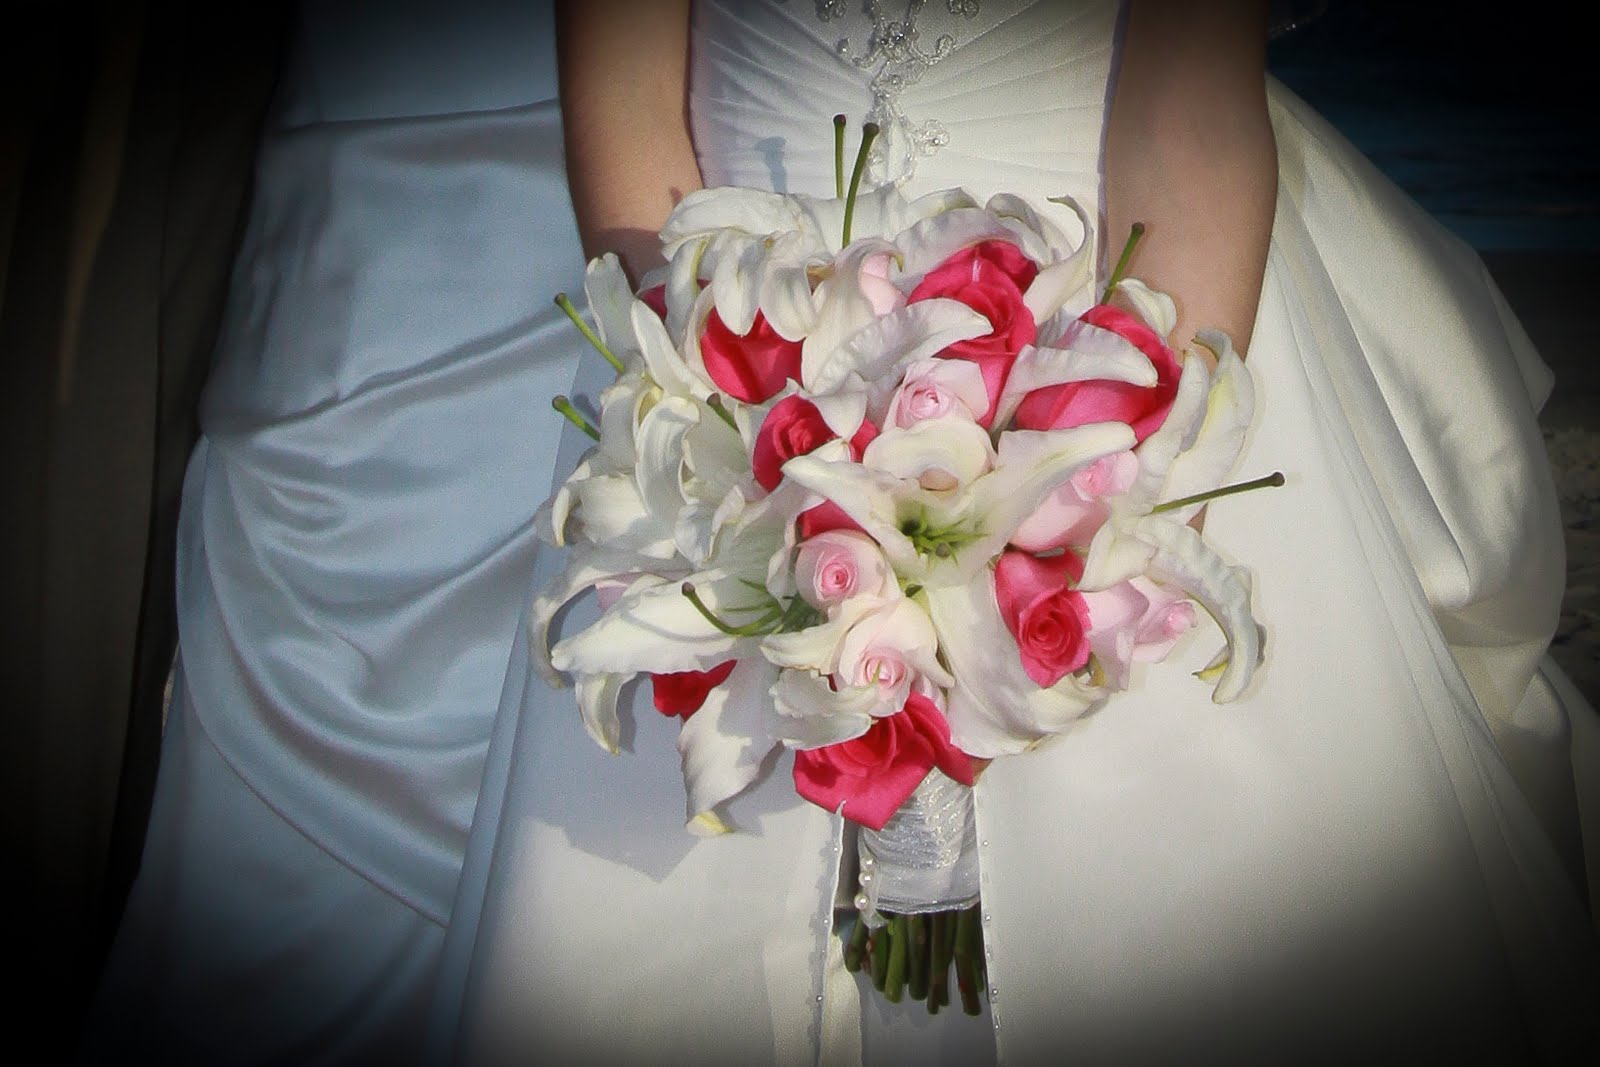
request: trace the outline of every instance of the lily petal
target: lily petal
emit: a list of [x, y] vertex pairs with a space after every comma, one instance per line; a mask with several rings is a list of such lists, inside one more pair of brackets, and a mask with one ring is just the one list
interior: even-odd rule
[[569, 551], [561, 572], [538, 592], [530, 608], [530, 646], [535, 666], [543, 680], [554, 688], [565, 687], [566, 680], [551, 661], [550, 631], [555, 615], [569, 602], [588, 589], [606, 580], [638, 573], [659, 563], [631, 553], [594, 545], [586, 545]]
[[667, 394], [679, 396], [703, 396], [713, 390], [708, 378], [703, 380], [695, 375], [673, 344], [666, 327], [648, 306], [636, 300], [631, 311], [634, 328], [648, 372]]
[[983, 567], [964, 584], [927, 589], [926, 596], [930, 615], [941, 638], [941, 649], [955, 678], [946, 712], [953, 744], [974, 757], [987, 758], [1015, 754], [1065, 730], [1104, 700], [1107, 692], [1068, 675], [1051, 688], [1041, 688], [1025, 672], [1015, 643], [1002, 619], [994, 596], [992, 575]]
[[[902, 479], [923, 484], [925, 488], [944, 491], [965, 488], [993, 467], [995, 454], [988, 432], [969, 418], [947, 416], [918, 422], [907, 428], [889, 427], [870, 443], [863, 454], [862, 464], [892, 473]], [[926, 477], [939, 477], [950, 484], [930, 485]]]
[[573, 485], [571, 494], [577, 502], [585, 539], [627, 549], [655, 559], [670, 560], [677, 554], [670, 521], [664, 525], [647, 509], [631, 473], [587, 478]]
[[1193, 444], [1205, 415], [1211, 376], [1203, 360], [1198, 355], [1190, 354], [1185, 356], [1176, 394], [1168, 414], [1159, 428], [1142, 442], [1137, 450], [1141, 471], [1124, 499], [1129, 507], [1146, 509], [1159, 501], [1171, 465], [1179, 453]]
[[614, 756], [620, 753], [620, 724], [617, 711], [618, 698], [626, 677], [613, 674], [583, 674], [576, 677], [575, 691], [584, 727], [594, 741]]
[[1168, 338], [1175, 327], [1177, 318], [1175, 303], [1168, 294], [1152, 289], [1137, 278], [1125, 278], [1118, 284], [1117, 292], [1159, 337]]
[[1022, 349], [1012, 367], [997, 403], [994, 426], [1006, 426], [1027, 394], [1039, 389], [1068, 382], [1090, 380], [1112, 380], [1147, 387], [1157, 384], [1158, 374], [1150, 359], [1129, 341], [1118, 334], [1079, 319], [1071, 319], [1047, 341]]
[[[758, 639], [725, 634], [704, 618], [681, 592], [682, 581], [649, 576], [638, 579], [616, 603], [581, 632], [557, 642], [549, 653], [554, 668], [576, 674], [613, 673], [630, 676], [638, 673], [707, 670], [728, 659], [758, 654]], [[738, 575], [715, 571], [698, 573], [691, 578], [698, 596], [719, 617], [734, 622], [742, 621], [741, 609], [750, 606], [751, 592]]]
[[1251, 577], [1247, 569], [1230, 565], [1191, 527], [1164, 515], [1147, 517], [1134, 523], [1127, 533], [1153, 548], [1148, 573], [1156, 580], [1183, 590], [1208, 610], [1227, 639], [1227, 662], [1213, 691], [1213, 701], [1226, 704], [1243, 694], [1262, 659], [1264, 632], [1251, 613]]
[[[1219, 361], [1212, 375], [1203, 420], [1191, 446], [1178, 454], [1170, 464], [1159, 494], [1165, 499], [1178, 499], [1217, 488], [1227, 479], [1243, 449], [1246, 436], [1254, 415], [1254, 384], [1250, 373], [1225, 334], [1212, 330], [1201, 330], [1196, 337], [1219, 354]], [[1202, 505], [1196, 504], [1170, 513], [1172, 518], [1186, 523]]]
[[692, 834], [715, 829], [721, 821], [702, 818], [716, 806], [742, 792], [758, 777], [768, 756], [780, 743], [769, 727], [771, 717], [765, 706], [777, 672], [757, 656], [741, 659], [725, 682], [711, 690], [702, 706], [683, 723], [678, 740], [687, 799], [687, 827]]
[[849, 740], [864, 734], [873, 722], [872, 710], [879, 701], [876, 687], [833, 687], [828, 677], [804, 670], [784, 670], [769, 693], [780, 719], [775, 727], [787, 748], [813, 749]]
[[626, 363], [638, 361], [639, 346], [632, 327], [632, 307], [635, 297], [616, 254], [607, 253], [589, 262], [586, 268], [584, 286], [587, 299], [599, 335], [613, 354]]

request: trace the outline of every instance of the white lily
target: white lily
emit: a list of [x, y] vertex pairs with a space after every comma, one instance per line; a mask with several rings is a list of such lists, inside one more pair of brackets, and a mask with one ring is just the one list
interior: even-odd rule
[[[796, 341], [816, 330], [817, 314], [811, 295], [812, 273], [831, 274], [842, 250], [844, 201], [732, 188], [712, 188], [692, 192], [678, 204], [662, 230], [663, 249], [670, 262], [667, 286], [669, 330], [676, 339], [690, 336], [688, 309], [698, 293], [698, 279], [709, 277], [714, 304], [721, 318], [736, 335], [746, 333], [759, 309], [782, 337]], [[891, 185], [857, 195], [852, 226], [858, 238], [896, 234], [921, 217], [921, 212], [940, 210], [949, 200], [929, 198], [912, 203]]]
[[1054, 200], [1073, 213], [1083, 233], [1082, 239], [1074, 243], [1061, 228], [1021, 198], [1003, 194], [992, 197], [982, 210], [971, 203], [931, 214], [902, 233], [897, 242], [903, 253], [903, 285], [909, 290], [955, 252], [987, 240], [1003, 240], [1016, 244], [1027, 257], [1040, 265], [1040, 270], [1023, 297], [1036, 323], [1042, 325], [1060, 315], [1073, 318], [1092, 303], [1092, 228], [1085, 210], [1068, 196]]
[[678, 743], [687, 798], [687, 829], [701, 836], [727, 830], [714, 813], [715, 807], [743, 791], [756, 779], [768, 754], [781, 743], [773, 728], [773, 718], [767, 708], [768, 693], [777, 679], [777, 671], [758, 656], [741, 659], [725, 682], [711, 690], [702, 706], [685, 720], [679, 734]]
[[561, 572], [536, 594], [530, 609], [530, 644], [534, 665], [546, 683], [557, 688], [564, 687], [566, 680], [551, 659], [550, 632], [555, 616], [571, 601], [597, 585], [622, 579], [632, 582], [642, 574], [649, 574], [660, 582], [687, 575], [687, 568], [675, 572], [671, 566], [663, 567], [660, 561], [601, 545], [583, 544], [570, 549]]
[[988, 433], [971, 418], [956, 414], [916, 422], [908, 427], [889, 426], [868, 445], [863, 455], [862, 464], [885, 471], [903, 480], [914, 482], [933, 492], [957, 492], [993, 469], [996, 455]]
[[1186, 523], [1202, 506], [1197, 503], [1156, 513], [1158, 504], [1218, 488], [1236, 461], [1253, 414], [1253, 387], [1249, 374], [1225, 334], [1205, 330], [1198, 339], [1219, 354], [1216, 372], [1208, 372], [1202, 358], [1191, 353], [1185, 359], [1177, 395], [1165, 423], [1137, 449], [1141, 471], [1126, 494], [1108, 498], [1110, 517], [1091, 542], [1080, 588], [1099, 591], [1136, 577], [1147, 576], [1184, 591], [1207, 609], [1224, 633], [1226, 645], [1205, 673], [1219, 673], [1212, 698], [1220, 703], [1239, 697], [1262, 659], [1263, 630], [1251, 613], [1250, 573], [1229, 564]]
[[954, 682], [949, 691], [946, 712], [954, 745], [976, 757], [989, 758], [1021, 752], [1047, 738], [1060, 733], [1107, 698], [1107, 690], [1086, 683], [1069, 674], [1052, 687], [1042, 688], [1025, 673], [1013, 639], [1001, 616], [995, 597], [993, 574], [982, 566], [960, 583], [928, 586], [924, 595]]
[[878, 693], [866, 688], [837, 688], [828, 675], [804, 669], [787, 669], [780, 673], [769, 694], [778, 717], [774, 727], [784, 745], [791, 748], [806, 750], [844, 742], [860, 736], [870, 728], [874, 717], [872, 712], [878, 703]]
[[956, 489], [937, 493], [871, 464], [824, 460], [815, 454], [793, 458], [784, 467], [785, 477], [834, 502], [877, 541], [901, 578], [909, 582], [962, 584], [1001, 550], [1014, 529], [1059, 485], [1081, 467], [1105, 455], [1132, 447], [1132, 431], [1123, 424], [1108, 423], [1059, 431], [1013, 431], [1002, 436], [993, 469]]
[[1112, 380], [1147, 387], [1157, 384], [1157, 372], [1149, 358], [1121, 335], [1076, 318], [1050, 324], [1050, 328], [1042, 332], [1034, 345], [1023, 348], [1012, 366], [997, 402], [993, 426], [1002, 427], [1007, 425], [1027, 394], [1043, 388], [1075, 381]]

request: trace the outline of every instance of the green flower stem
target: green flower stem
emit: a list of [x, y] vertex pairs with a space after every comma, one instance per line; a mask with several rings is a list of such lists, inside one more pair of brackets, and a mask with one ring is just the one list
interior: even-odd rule
[[706, 405], [731, 428], [737, 432], [738, 427], [733, 415], [726, 407], [723, 402], [720, 394], [712, 393], [706, 397]]
[[894, 915], [889, 925], [889, 957], [884, 992], [885, 997], [892, 1003], [900, 1003], [906, 984], [910, 938], [908, 917], [904, 915]]
[[554, 301], [567, 315], [583, 335], [615, 369], [620, 374], [624, 372], [625, 368], [621, 360], [617, 358], [581, 317], [566, 293], [558, 293]]
[[855, 202], [871, 145], [880, 131], [879, 125], [869, 122], [863, 125], [862, 138], [858, 151], [845, 200], [845, 206], [842, 231], [842, 244], [847, 246], [850, 242]]
[[1247, 482], [1237, 483], [1201, 493], [1157, 504], [1152, 509], [1152, 515], [1185, 507], [1230, 495], [1260, 488], [1282, 486], [1286, 481], [1281, 471]]
[[929, 915], [915, 914], [908, 918], [908, 975], [907, 982], [911, 998], [915, 1000], [926, 1000], [929, 988], [929, 956], [928, 933]]
[[941, 1006], [949, 1006], [951, 1002], [947, 981], [954, 959], [955, 938], [958, 915], [952, 911], [941, 912], [939, 917], [942, 934], [942, 942], [938, 959], [934, 963], [940, 978], [940, 990]]
[[872, 931], [868, 949], [871, 961], [871, 971], [874, 987], [880, 992], [885, 992], [890, 958], [890, 926], [884, 925]]
[[833, 116], [834, 136], [834, 159], [836, 198], [842, 199], [845, 194], [844, 171], [843, 167], [844, 135], [847, 119], [843, 113]]
[[1118, 261], [1109, 279], [1100, 301], [1103, 304], [1109, 302], [1115, 289], [1123, 277], [1135, 248], [1145, 231], [1143, 222], [1136, 222], [1131, 227], [1129, 237], [1125, 244]]
[[929, 983], [926, 1000], [929, 1013], [936, 1014], [941, 1006], [948, 1004], [949, 935], [951, 914], [942, 911], [929, 916]]
[[594, 440], [598, 441], [601, 435], [599, 430], [580, 413], [566, 396], [559, 395], [552, 399], [552, 407]]
[[958, 986], [962, 999], [963, 1011], [969, 1015], [981, 1014], [980, 993], [982, 982], [982, 948], [979, 905], [960, 911], [956, 924], [954, 958]]
[[857, 915], [852, 928], [851, 935], [844, 952], [844, 964], [851, 973], [860, 972], [867, 947], [869, 930], [863, 916]]

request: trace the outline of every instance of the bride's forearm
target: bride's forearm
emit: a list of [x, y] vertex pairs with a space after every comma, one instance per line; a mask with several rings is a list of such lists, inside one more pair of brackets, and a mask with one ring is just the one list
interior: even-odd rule
[[618, 253], [634, 280], [661, 261], [657, 233], [676, 202], [701, 185], [687, 120], [688, 1], [672, 0], [644, 4], [621, 0], [565, 0], [557, 4], [556, 19], [567, 168], [577, 222], [585, 249], [591, 256], [609, 251]]
[[1105, 173], [1108, 251], [1114, 258], [1134, 221], [1145, 223], [1146, 233], [1131, 264], [1130, 274], [1175, 297], [1180, 315], [1173, 341], [1184, 345], [1198, 327], [1212, 326], [1226, 331], [1242, 353], [1247, 348], [1259, 300], [1276, 198], [1277, 156], [1265, 95], [1266, 3], [1255, 0], [1195, 4], [1184, 0], [1133, 0], [1107, 130]]

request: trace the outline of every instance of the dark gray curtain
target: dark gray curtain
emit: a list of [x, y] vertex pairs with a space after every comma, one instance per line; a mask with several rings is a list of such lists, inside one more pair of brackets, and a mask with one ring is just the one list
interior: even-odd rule
[[143, 3], [25, 4], [0, 35], [0, 440], [0, 697], [5, 710], [0, 750], [0, 794], [11, 925], [22, 932], [22, 959], [7, 961], [26, 989], [16, 1017], [34, 1027], [74, 1025], [90, 990], [137, 865], [154, 777], [165, 685], [175, 645], [174, 532], [183, 470], [196, 435], [196, 402], [206, 374], [245, 209], [261, 123], [278, 72], [288, 5], [235, 5], [149, 0]]

